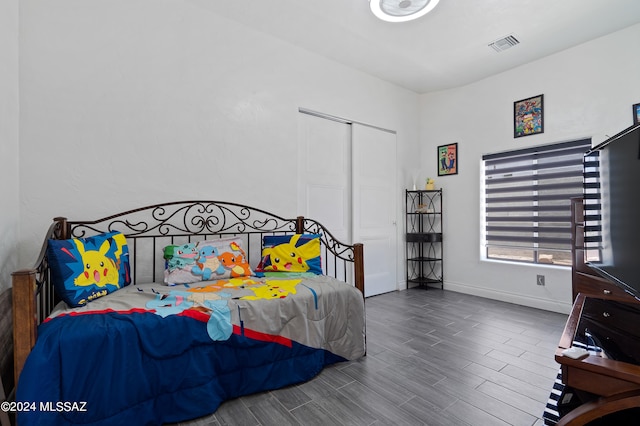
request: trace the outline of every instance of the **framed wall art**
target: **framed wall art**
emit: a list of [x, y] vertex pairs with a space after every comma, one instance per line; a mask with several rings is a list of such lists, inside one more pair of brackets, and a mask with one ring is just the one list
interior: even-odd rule
[[542, 133], [544, 132], [543, 105], [543, 94], [514, 102], [514, 138]]
[[633, 123], [636, 124], [640, 123], [640, 103], [638, 103], [633, 105]]
[[438, 176], [454, 175], [458, 173], [459, 164], [458, 147], [458, 143], [452, 143], [452, 144], [437, 146], [438, 170]]

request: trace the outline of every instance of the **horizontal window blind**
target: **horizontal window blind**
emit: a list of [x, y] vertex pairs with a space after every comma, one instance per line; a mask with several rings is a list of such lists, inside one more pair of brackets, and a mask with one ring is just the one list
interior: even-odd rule
[[584, 199], [584, 246], [588, 251], [588, 260], [599, 260], [602, 239], [601, 230], [601, 195], [600, 172], [600, 165], [599, 150], [594, 150], [587, 153], [584, 158], [584, 191], [583, 195]]
[[[496, 247], [531, 250], [536, 252], [541, 249], [557, 251], [570, 251], [570, 198], [583, 196], [584, 171], [583, 162], [585, 153], [591, 149], [591, 139], [535, 147], [483, 156], [485, 176], [485, 231], [487, 247]], [[594, 179], [594, 201], [597, 190], [598, 181]]]

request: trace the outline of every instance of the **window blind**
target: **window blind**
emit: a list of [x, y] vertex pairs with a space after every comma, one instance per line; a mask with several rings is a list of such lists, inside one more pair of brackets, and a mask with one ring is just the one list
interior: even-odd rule
[[587, 153], [584, 158], [584, 186], [583, 196], [584, 200], [583, 204], [584, 208], [584, 246], [587, 250], [586, 254], [589, 260], [599, 260], [602, 239], [601, 230], [601, 195], [600, 172], [600, 165], [599, 150], [594, 150]]
[[[583, 185], [585, 176], [583, 162], [585, 153], [591, 149], [591, 139], [584, 139], [575, 141], [535, 147], [483, 156], [485, 179], [485, 236], [487, 247], [497, 247], [532, 250], [536, 252], [541, 249], [557, 251], [570, 251], [570, 198], [583, 196]], [[599, 180], [592, 180], [595, 201], [597, 199]], [[598, 202], [594, 202], [591, 208], [596, 210]], [[594, 177], [598, 170], [592, 170]]]

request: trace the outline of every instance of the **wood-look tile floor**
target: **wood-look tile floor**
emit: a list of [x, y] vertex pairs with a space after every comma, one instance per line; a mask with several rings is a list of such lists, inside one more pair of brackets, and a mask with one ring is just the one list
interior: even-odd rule
[[366, 301], [368, 353], [363, 359], [332, 365], [308, 382], [273, 391], [251, 395], [224, 402], [213, 415], [180, 424], [186, 426], [217, 425], [450, 425], [454, 426], [543, 425], [541, 417], [558, 369], [553, 354], [568, 316], [560, 314], [438, 289], [412, 289], [370, 297]]

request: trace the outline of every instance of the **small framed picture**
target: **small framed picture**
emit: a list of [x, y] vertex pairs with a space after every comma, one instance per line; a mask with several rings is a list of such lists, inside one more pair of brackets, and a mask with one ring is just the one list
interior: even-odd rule
[[451, 143], [453, 144], [443, 145], [437, 147], [438, 169], [438, 176], [454, 175], [458, 173], [459, 160], [458, 151], [458, 143]]
[[640, 123], [640, 103], [638, 103], [633, 105], [633, 123], [636, 124]]
[[544, 132], [543, 105], [543, 94], [514, 102], [514, 138], [542, 133]]

